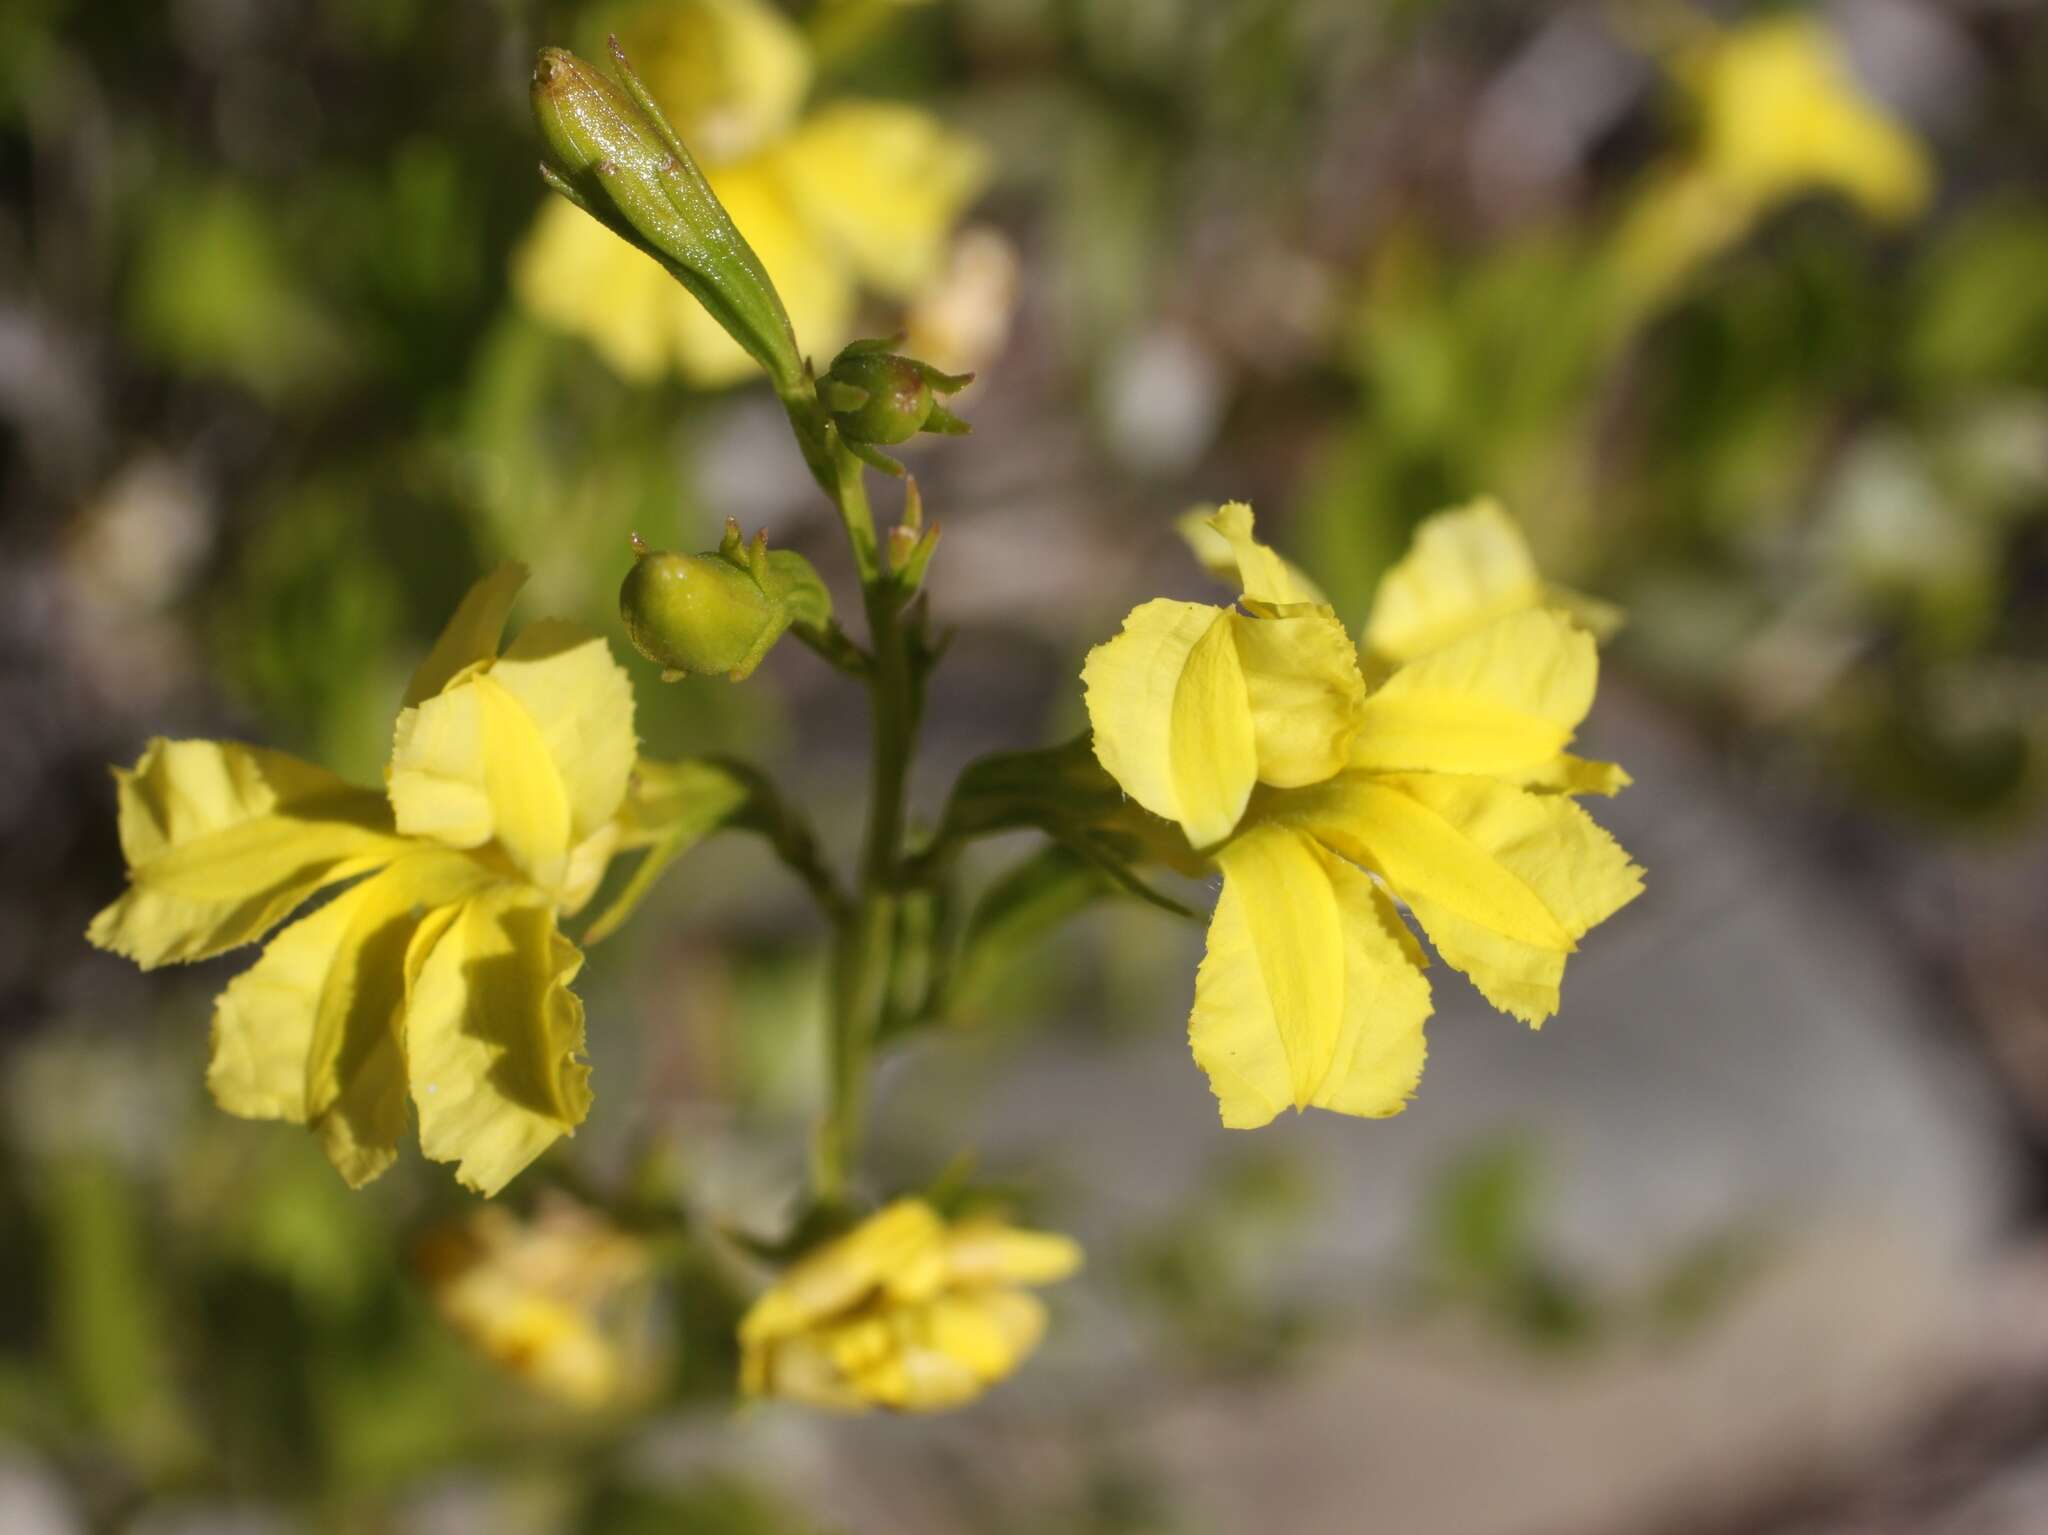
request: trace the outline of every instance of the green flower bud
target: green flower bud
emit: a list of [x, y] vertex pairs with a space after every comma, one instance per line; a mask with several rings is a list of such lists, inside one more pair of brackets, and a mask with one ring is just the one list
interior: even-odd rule
[[550, 186], [623, 238], [654, 257], [694, 295], [729, 334], [766, 369], [780, 394], [790, 395], [805, 388], [803, 363], [784, 307], [759, 260], [718, 201], [694, 161], [612, 39], [612, 50], [621, 78], [617, 82], [562, 48], [541, 50], [531, 86], [534, 113], [548, 152], [541, 173]]
[[792, 622], [823, 627], [831, 617], [830, 597], [809, 561], [792, 551], [769, 551], [762, 533], [750, 546], [742, 543], [737, 526], [729, 522], [727, 536], [718, 551], [688, 555], [652, 550], [635, 537], [635, 561], [622, 583], [619, 610], [630, 641], [641, 654], [664, 668], [664, 680], [676, 680], [685, 675], [724, 675], [737, 682], [751, 674]]
[[[935, 403], [932, 388], [916, 364], [907, 358], [887, 353], [864, 353], [837, 361], [828, 377], [836, 384], [864, 391], [864, 396], [853, 408], [835, 412], [835, 418], [847, 440], [890, 445], [908, 440], [923, 428]], [[835, 389], [837, 398], [852, 401], [852, 393]]]
[[904, 442], [921, 431], [952, 435], [966, 434], [969, 425], [939, 403], [937, 395], [952, 395], [972, 380], [973, 374], [948, 375], [919, 360], [890, 352], [888, 341], [871, 340], [852, 343], [839, 354], [819, 386], [819, 393], [846, 445], [870, 463], [899, 475], [902, 466], [874, 448]]
[[754, 669], [786, 625], [778, 604], [764, 592], [748, 571], [733, 566], [715, 554], [686, 555], [663, 551], [640, 554], [627, 574], [620, 591], [621, 616], [631, 643], [642, 655], [662, 666], [666, 676], [726, 674], [738, 681]]

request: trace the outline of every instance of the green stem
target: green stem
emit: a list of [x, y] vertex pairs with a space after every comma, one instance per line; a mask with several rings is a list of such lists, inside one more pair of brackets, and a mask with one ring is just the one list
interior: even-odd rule
[[870, 799], [853, 911], [835, 929], [829, 1066], [829, 1099], [815, 1146], [813, 1176], [818, 1200], [829, 1205], [845, 1203], [862, 1136], [873, 1051], [888, 1010], [897, 926], [896, 909], [901, 896], [907, 786], [921, 710], [921, 678], [914, 650], [915, 624], [906, 622], [905, 593], [876, 560], [872, 524], [856, 458], [834, 443], [840, 506], [862, 572], [869, 636], [867, 677], [872, 715]]

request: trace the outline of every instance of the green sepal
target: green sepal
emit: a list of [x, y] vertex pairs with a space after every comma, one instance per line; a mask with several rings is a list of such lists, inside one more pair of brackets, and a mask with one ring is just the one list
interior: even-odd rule
[[957, 781], [929, 857], [936, 857], [960, 842], [1022, 828], [1037, 828], [1137, 898], [1182, 917], [1196, 917], [1192, 908], [1152, 886], [1137, 871], [1146, 866], [1165, 867], [1192, 878], [1205, 878], [1210, 870], [1177, 827], [1132, 802], [1096, 760], [1090, 737], [1084, 734], [1060, 746], [1039, 751], [991, 755], [970, 764]]
[[768, 550], [764, 585], [781, 604], [788, 622], [818, 629], [825, 629], [833, 619], [833, 609], [831, 595], [815, 568], [806, 557], [792, 550]]

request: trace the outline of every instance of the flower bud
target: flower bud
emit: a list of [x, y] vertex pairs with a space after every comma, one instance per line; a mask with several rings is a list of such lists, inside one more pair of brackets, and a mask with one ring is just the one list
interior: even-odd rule
[[790, 550], [768, 551], [763, 533], [750, 546], [742, 543], [737, 526], [732, 523], [718, 551], [689, 555], [649, 549], [635, 537], [635, 563], [626, 575], [620, 591], [620, 613], [630, 641], [641, 654], [663, 667], [665, 681], [686, 675], [724, 675], [737, 682], [750, 675], [792, 622], [823, 626], [831, 616], [830, 597], [808, 560]]
[[617, 82], [562, 48], [541, 50], [531, 86], [534, 113], [548, 152], [541, 171], [549, 185], [620, 236], [652, 256], [689, 289], [734, 340], [763, 366], [785, 396], [804, 388], [804, 368], [786, 312], [758, 257], [731, 221], [688, 152], [628, 63], [614, 38], [612, 46], [621, 79]]
[[[869, 353], [839, 360], [829, 375], [835, 383], [865, 391], [865, 397], [854, 407], [834, 414], [847, 439], [876, 444], [895, 444], [907, 440], [923, 428], [935, 402], [932, 388], [914, 361], [888, 353]], [[839, 396], [851, 402], [850, 391]]]
[[779, 605], [762, 590], [749, 571], [733, 566], [715, 554], [686, 555], [663, 551], [638, 556], [623, 582], [620, 596], [621, 616], [634, 648], [672, 674], [727, 674], [737, 681], [753, 670], [786, 624]]
[[922, 361], [888, 351], [891, 342], [873, 340], [853, 342], [838, 355], [818, 389], [846, 445], [872, 464], [899, 475], [902, 467], [875, 447], [903, 443], [921, 431], [962, 436], [970, 427], [938, 402], [937, 395], [952, 395], [972, 380], [973, 374], [947, 375]]

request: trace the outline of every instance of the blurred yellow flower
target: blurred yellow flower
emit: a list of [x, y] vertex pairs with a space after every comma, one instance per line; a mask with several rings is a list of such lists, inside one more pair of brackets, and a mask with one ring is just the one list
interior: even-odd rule
[[1616, 792], [1628, 779], [1615, 765], [1580, 761], [1565, 750], [1592, 703], [1598, 668], [1593, 636], [1549, 602], [1515, 526], [1489, 502], [1431, 519], [1382, 582], [1368, 639], [1396, 664], [1370, 688], [1348, 634], [1300, 573], [1255, 539], [1249, 507], [1225, 505], [1209, 525], [1231, 554], [1243, 595], [1235, 609], [1160, 599], [1134, 609], [1118, 636], [1090, 652], [1083, 674], [1098, 760], [1139, 805], [1178, 823], [1224, 874], [1190, 1020], [1190, 1041], [1230, 1127], [1261, 1126], [1290, 1104], [1374, 1117], [1400, 1112], [1420, 1079], [1430, 998], [1423, 953], [1393, 902], [1398, 896], [1446, 961], [1469, 976], [1491, 1003], [1534, 1025], [1557, 1011], [1564, 960], [1586, 932], [1641, 892], [1640, 870], [1569, 796]]
[[636, 750], [630, 683], [601, 638], [561, 621], [539, 620], [500, 652], [503, 625], [526, 570], [508, 563], [472, 588], [412, 680], [399, 716], [384, 792], [355, 787], [323, 769], [277, 752], [225, 742], [153, 740], [133, 770], [117, 770], [120, 836], [129, 871], [129, 889], [92, 921], [89, 940], [147, 967], [208, 958], [262, 937], [321, 889], [359, 880], [273, 937], [254, 966], [227, 986], [215, 1004], [209, 1089], [227, 1112], [309, 1125], [345, 1180], [362, 1185], [392, 1164], [411, 1103], [426, 1156], [456, 1163], [459, 1180], [488, 1196], [583, 1119], [590, 1102], [582, 1004], [568, 988], [583, 959], [556, 924], [590, 897], [613, 851]]
[[651, 1267], [645, 1245], [590, 1211], [564, 1200], [545, 1202], [534, 1219], [525, 1222], [500, 1209], [483, 1209], [429, 1233], [420, 1243], [415, 1261], [444, 1320], [485, 1356], [538, 1391], [584, 1409], [601, 1408], [630, 1395], [644, 1380], [646, 1318], [629, 1303]]
[[[622, 31], [625, 48], [780, 293], [799, 342], [814, 357], [827, 358], [851, 337], [861, 285], [907, 300], [940, 274], [953, 225], [987, 180], [986, 154], [918, 107], [844, 98], [799, 116], [812, 79], [812, 58], [802, 32], [766, 0], [669, 0], [644, 7]], [[698, 386], [726, 385], [755, 375], [757, 366], [682, 287], [655, 263], [562, 199], [550, 197], [513, 261], [512, 283], [523, 306], [549, 324], [585, 338], [620, 376], [646, 382], [672, 370]]]
[[992, 1217], [970, 1217], [949, 1225], [923, 1200], [905, 1199], [890, 1205], [847, 1234], [805, 1256], [757, 1299], [740, 1323], [742, 1391], [751, 1396], [773, 1396], [850, 1411], [876, 1406], [909, 1411], [939, 1410], [963, 1404], [1014, 1371], [1035, 1348], [1047, 1324], [1043, 1303], [1019, 1287], [1060, 1281], [1083, 1261], [1079, 1246], [1064, 1236], [1016, 1229]]
[[987, 367], [1001, 352], [1009, 337], [1016, 312], [1021, 262], [1015, 245], [991, 226], [979, 225], [962, 230], [951, 248], [944, 272], [918, 294], [905, 316], [906, 339], [899, 350], [949, 373], [974, 373]]
[[1625, 216], [1616, 247], [1618, 269], [1630, 290], [1654, 299], [1743, 235], [1776, 206], [1806, 193], [1833, 191], [1874, 219], [1898, 224], [1922, 213], [1932, 195], [1933, 169], [1926, 147], [1863, 92], [1833, 35], [1812, 16], [1776, 15], [1720, 33], [1675, 56], [1671, 73], [1697, 119], [1697, 138], [1691, 152], [1652, 175]]

